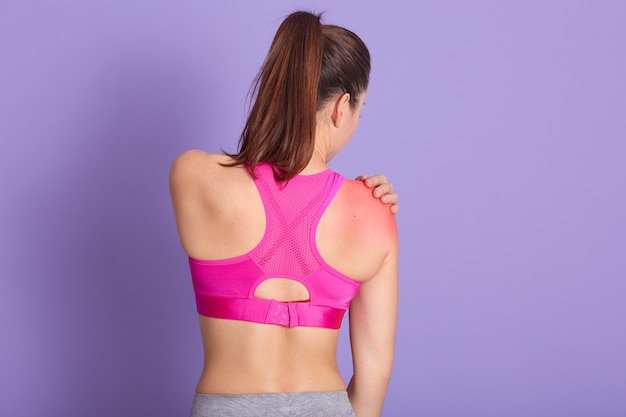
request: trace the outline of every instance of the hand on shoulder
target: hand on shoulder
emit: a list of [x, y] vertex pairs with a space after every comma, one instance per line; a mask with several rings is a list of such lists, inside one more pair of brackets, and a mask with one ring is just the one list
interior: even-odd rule
[[[380, 209], [390, 214], [395, 212], [389, 209], [389, 204], [395, 204], [398, 198], [397, 194], [393, 193], [392, 185], [386, 182], [385, 176], [380, 175], [376, 178], [382, 177], [384, 182], [379, 179], [370, 183], [361, 177], [359, 177], [355, 180], [345, 180], [346, 192], [350, 193], [351, 197], [356, 199], [359, 204], [363, 204], [373, 209]], [[370, 176], [368, 179], [375, 178]]]
[[345, 180], [341, 191], [338, 196], [341, 200], [343, 205], [348, 208], [347, 212], [360, 224], [369, 229], [372, 234], [384, 240], [390, 240], [397, 239], [397, 233], [395, 217], [387, 204], [376, 196], [363, 180]]
[[374, 197], [379, 198], [383, 203], [391, 205], [390, 209], [393, 214], [397, 214], [400, 208], [397, 202], [399, 197], [397, 193], [395, 193], [392, 185], [383, 174], [378, 174], [370, 177], [366, 173], [356, 178], [357, 181], [361, 181], [369, 188], [373, 189], [372, 193]]

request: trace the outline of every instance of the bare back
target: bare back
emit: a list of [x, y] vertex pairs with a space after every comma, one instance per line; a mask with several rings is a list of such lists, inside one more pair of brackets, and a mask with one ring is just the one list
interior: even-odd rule
[[[204, 347], [204, 369], [197, 388], [198, 393], [252, 393], [345, 390], [345, 384], [338, 371], [336, 361], [338, 330], [312, 327], [298, 327], [292, 328], [241, 321], [217, 319], [200, 316], [200, 324]], [[247, 253], [260, 242], [265, 232], [265, 210], [259, 193], [247, 170], [242, 167], [223, 167], [218, 162], [229, 162], [228, 156], [212, 155], [197, 151], [190, 151], [179, 157], [172, 168], [171, 181], [172, 198], [181, 241], [187, 254], [196, 259], [213, 260], [231, 258]], [[377, 274], [383, 264], [396, 237], [395, 220], [387, 207], [371, 196], [371, 192], [360, 181], [345, 181], [321, 218], [316, 233], [317, 248], [326, 262], [341, 273], [361, 282], [366, 282]], [[309, 292], [300, 282], [284, 278], [271, 278], [259, 285], [254, 293], [255, 297], [289, 301], [309, 300]]]

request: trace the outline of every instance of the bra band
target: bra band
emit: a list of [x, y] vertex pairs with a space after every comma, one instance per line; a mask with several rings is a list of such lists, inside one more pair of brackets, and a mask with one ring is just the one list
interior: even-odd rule
[[308, 301], [298, 302], [283, 302], [275, 300], [258, 298], [250, 299], [218, 297], [213, 297], [200, 294], [196, 294], [197, 310], [199, 314], [210, 317], [247, 321], [265, 324], [271, 324], [289, 327], [306, 326], [339, 329], [341, 325], [345, 310], [337, 308], [325, 306], [310, 305]]

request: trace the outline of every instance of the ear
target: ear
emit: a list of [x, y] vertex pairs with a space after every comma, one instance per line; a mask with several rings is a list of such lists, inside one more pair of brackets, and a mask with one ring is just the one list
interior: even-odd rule
[[344, 93], [336, 99], [333, 105], [332, 113], [331, 117], [334, 127], [339, 127], [345, 118], [346, 112], [350, 110], [349, 107], [351, 97], [349, 93]]

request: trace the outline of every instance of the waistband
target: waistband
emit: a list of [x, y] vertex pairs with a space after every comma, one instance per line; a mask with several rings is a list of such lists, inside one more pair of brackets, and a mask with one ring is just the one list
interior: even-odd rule
[[355, 416], [346, 391], [330, 391], [326, 392], [304, 392], [249, 394], [210, 394], [196, 393], [192, 404], [191, 417], [235, 417], [258, 417], [262, 416], [283, 417], [351, 417]]

